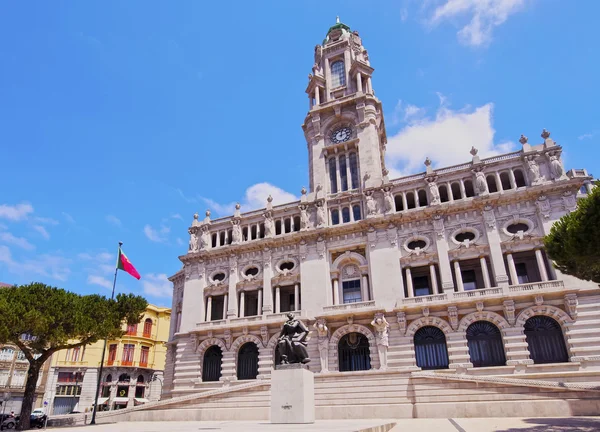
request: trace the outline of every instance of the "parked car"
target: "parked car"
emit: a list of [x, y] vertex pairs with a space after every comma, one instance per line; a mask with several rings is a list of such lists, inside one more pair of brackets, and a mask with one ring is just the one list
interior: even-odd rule
[[31, 417], [42, 417], [45, 415], [45, 411], [44, 408], [35, 408], [31, 413]]
[[16, 424], [17, 420], [14, 416], [15, 415], [8, 414], [4, 414], [0, 419], [0, 431], [7, 430], [11, 430], [15, 429]]

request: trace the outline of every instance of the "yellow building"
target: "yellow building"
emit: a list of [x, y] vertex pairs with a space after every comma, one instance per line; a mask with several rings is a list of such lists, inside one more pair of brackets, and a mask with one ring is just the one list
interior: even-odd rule
[[[149, 305], [140, 323], [134, 326], [123, 326], [126, 333], [121, 339], [107, 342], [99, 403], [102, 409], [117, 409], [159, 399], [162, 388], [163, 373], [166, 360], [166, 344], [169, 334], [171, 309]], [[91, 345], [60, 351], [53, 356], [46, 389], [45, 399], [48, 403], [50, 414], [58, 415], [75, 411], [90, 411], [93, 405], [104, 341], [99, 341]]]

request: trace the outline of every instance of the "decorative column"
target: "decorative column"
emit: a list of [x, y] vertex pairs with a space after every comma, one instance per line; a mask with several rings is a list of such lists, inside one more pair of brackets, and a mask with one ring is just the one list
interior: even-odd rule
[[512, 285], [518, 285], [519, 283], [516, 268], [512, 254], [513, 253], [507, 253], [506, 256], [507, 261]]
[[362, 301], [369, 301], [369, 291], [368, 278], [367, 274], [363, 274], [362, 277], [361, 289], [361, 293]]
[[226, 294], [224, 295], [223, 312], [222, 319], [225, 319], [227, 315], [228, 301], [228, 294]]
[[257, 312], [264, 315], [269, 314], [273, 312], [272, 276], [271, 255], [269, 248], [263, 252], [263, 300], [262, 309]]
[[516, 181], [514, 173], [512, 169], [511, 169], [508, 171], [509, 175], [509, 179], [511, 186], [512, 189], [516, 189], [517, 188]]
[[497, 190], [500, 192], [504, 191], [504, 188], [503, 188], [501, 179], [500, 174], [499, 172], [495, 172], [496, 183], [497, 185]]
[[336, 305], [340, 304], [339, 293], [339, 285], [338, 280], [339, 279], [335, 278], [333, 280], [333, 291], [334, 305]]
[[414, 190], [413, 193], [415, 205], [415, 208], [419, 208], [420, 207], [420, 203], [418, 195], [418, 191], [416, 190]]
[[244, 317], [245, 315], [245, 292], [241, 290], [240, 295], [239, 313], [238, 316], [240, 317]]
[[494, 209], [492, 206], [486, 205], [482, 212], [485, 224], [484, 224], [489, 244], [489, 254], [490, 262], [495, 278], [495, 286], [502, 287], [507, 290], [508, 284], [508, 278], [505, 267], [500, 237], [498, 232]]
[[437, 279], [435, 266], [434, 262], [429, 265], [430, 271], [430, 275], [432, 287], [432, 293], [435, 294], [440, 294], [439, 290], [438, 289]]
[[294, 288], [294, 311], [299, 311], [300, 309], [300, 295], [299, 284], [297, 283], [295, 283]]
[[319, 87], [317, 86], [315, 86], [315, 94], [314, 92], [315, 105], [320, 105], [320, 96]]
[[403, 209], [404, 211], [407, 210], [407, 202], [406, 193], [402, 192], [402, 197]]
[[536, 259], [542, 281], [544, 282], [549, 280], [544, 258], [541, 250], [536, 248], [535, 253]]
[[357, 91], [358, 93], [362, 93], [363, 92], [362, 83], [362, 76], [360, 72], [357, 72], [356, 77], [356, 81]]
[[464, 286], [462, 278], [461, 270], [459, 261], [457, 259], [454, 263], [455, 276], [457, 284], [457, 287], [459, 292], [463, 292], [464, 290]]
[[484, 256], [480, 257], [480, 263], [483, 277], [484, 283], [485, 288], [490, 288], [491, 284], [487, 265], [486, 259]]
[[467, 197], [466, 195], [466, 191], [465, 187], [464, 182], [461, 178], [460, 180], [460, 188], [461, 194], [463, 199]]
[[330, 93], [331, 73], [330, 69], [329, 60], [328, 58], [325, 58], [324, 72], [325, 74], [325, 93], [324, 97], [325, 97], [324, 103], [328, 102], [329, 101], [331, 96]]
[[207, 304], [206, 317], [205, 321], [207, 321], [207, 322], [212, 320], [212, 296], [208, 296], [207, 300]]
[[263, 293], [263, 289], [258, 289], [257, 309], [257, 315], [261, 315], [262, 313], [262, 306], [263, 300], [262, 302]]
[[233, 255], [229, 257], [229, 270], [228, 299], [228, 303], [227, 318], [234, 318], [238, 316], [237, 293], [238, 272], [237, 257]]
[[412, 278], [411, 271], [410, 267], [406, 267], [406, 277], [407, 285], [408, 297], [410, 298], [414, 297], [413, 281]]
[[275, 291], [275, 313], [280, 313], [280, 287], [278, 286], [276, 286]]
[[374, 93], [373, 92], [372, 87], [372, 83], [370, 75], [367, 80], [367, 92], [370, 94]]
[[449, 182], [447, 182], [446, 185], [448, 193], [448, 198], [451, 203], [452, 201], [453, 203], [454, 199], [452, 191], [451, 183]]
[[[337, 185], [338, 185], [337, 189], [338, 193], [342, 191], [342, 184], [341, 179], [340, 166], [339, 155], [336, 154], [334, 157], [335, 159]], [[341, 213], [340, 215], [340, 220], [341, 218]]]

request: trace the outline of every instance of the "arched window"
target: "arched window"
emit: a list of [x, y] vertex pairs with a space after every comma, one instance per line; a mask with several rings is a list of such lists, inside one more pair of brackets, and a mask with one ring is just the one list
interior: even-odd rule
[[357, 157], [356, 153], [350, 153], [349, 158], [349, 159], [351, 178], [352, 189], [356, 189], [359, 187], [358, 174]]
[[551, 363], [568, 362], [568, 354], [562, 330], [558, 322], [549, 317], [540, 315], [529, 318], [524, 325], [524, 331], [531, 358], [535, 364]]
[[394, 196], [395, 208], [396, 212], [404, 210], [403, 205], [402, 194], [401, 194]]
[[142, 384], [144, 383], [144, 379], [143, 375], [139, 375], [137, 379], [137, 383]]
[[506, 360], [501, 333], [497, 327], [488, 321], [478, 321], [471, 324], [467, 329], [466, 333], [467, 341], [471, 362], [476, 367], [502, 366], [506, 364]]
[[329, 167], [330, 185], [331, 193], [337, 193], [338, 191], [337, 178], [337, 173], [336, 162], [335, 158], [330, 158], [328, 164], [329, 162]]
[[340, 223], [339, 215], [339, 211], [337, 209], [333, 209], [331, 212], [331, 215], [332, 225], [336, 225]]
[[508, 172], [503, 172], [501, 173], [500, 174], [500, 178], [503, 190], [509, 190], [512, 188]]
[[414, 341], [417, 366], [423, 369], [444, 369], [448, 368], [449, 364], [448, 354], [445, 335], [439, 328], [432, 326], [426, 326], [419, 329], [414, 336]]
[[456, 200], [464, 198], [462, 195], [460, 186], [461, 185], [457, 182], [451, 184], [451, 191], [453, 199]]
[[342, 208], [342, 219], [343, 223], [347, 223], [350, 222], [350, 211], [349, 207], [346, 207]]
[[340, 175], [341, 185], [340, 184], [341, 188], [342, 191], [346, 191], [349, 189], [348, 186], [347, 168], [346, 163], [346, 159], [345, 155], [340, 155], [339, 158]]
[[443, 204], [443, 202], [447, 202], [449, 201], [449, 197], [448, 190], [446, 185], [442, 185], [438, 188], [440, 196], [440, 200]]
[[418, 189], [418, 194], [419, 206], [421, 207], [426, 206], [428, 205], [427, 194], [425, 190], [424, 189], [420, 189], [419, 191]]
[[340, 60], [341, 61], [335, 61], [331, 66], [331, 70], [332, 88], [334, 88], [345, 85], [346, 81], [345, 72], [345, 67], [344, 62]]
[[360, 205], [354, 205], [352, 209], [353, 211], [354, 220], [357, 221], [362, 219], [361, 213], [361, 209]]
[[407, 194], [406, 192], [407, 209], [414, 209], [416, 206], [415, 202], [415, 198], [413, 192], [408, 192]]
[[3, 347], [0, 353], [0, 360], [7, 361], [12, 361], [13, 359], [15, 350], [13, 348], [7, 347]]
[[475, 194], [472, 181], [470, 180], [465, 180], [464, 183], [466, 197], [473, 197], [476, 195]]
[[495, 175], [491, 174], [486, 177], [486, 179], [488, 190], [491, 193], [499, 192], [498, 191]]
[[367, 337], [360, 333], [350, 333], [342, 337], [338, 345], [338, 354], [339, 370], [340, 372], [349, 371], [371, 370], [369, 343]]
[[525, 187], [526, 185], [525, 178], [522, 170], [518, 169], [514, 169], [513, 172], [515, 178], [515, 182], [517, 187]]
[[153, 319], [147, 318], [144, 323], [143, 336], [148, 338], [151, 337], [153, 323], [152, 320]]
[[253, 342], [248, 342], [241, 347], [238, 353], [237, 372], [237, 378], [240, 380], [256, 379], [258, 375], [258, 354], [259, 354], [257, 345]]
[[131, 324], [127, 326], [127, 335], [136, 335], [137, 333], [137, 324]]
[[113, 379], [112, 380], [112, 375], [110, 374], [109, 373], [106, 377], [105, 382], [107, 383], [111, 383]]
[[214, 345], [209, 348], [206, 351], [203, 358], [202, 379], [203, 382], [214, 381], [219, 381], [221, 376], [222, 358], [223, 357], [221, 347]]
[[118, 381], [121, 382], [130, 382], [130, 376], [127, 374], [121, 374], [119, 377]]

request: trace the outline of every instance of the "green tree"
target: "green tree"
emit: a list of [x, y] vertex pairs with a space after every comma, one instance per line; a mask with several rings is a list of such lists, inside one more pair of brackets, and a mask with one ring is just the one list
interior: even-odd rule
[[548, 255], [554, 261], [557, 268], [562, 272], [584, 280], [591, 280], [600, 284], [600, 186], [600, 182], [596, 182], [596, 186], [588, 196], [579, 200], [577, 209], [561, 218], [551, 229], [550, 233], [544, 238], [545, 247]]
[[29, 363], [21, 414], [17, 429], [24, 430], [29, 428], [30, 417], [38, 377], [44, 363], [57, 351], [90, 344], [106, 338], [111, 339], [119, 338], [125, 333], [122, 329], [123, 322], [134, 324], [139, 322], [148, 302], [142, 297], [129, 294], [119, 294], [114, 301], [100, 295], [81, 295], [40, 283], [34, 283], [27, 285], [0, 288], [0, 343], [11, 343], [17, 346], [24, 354]]

